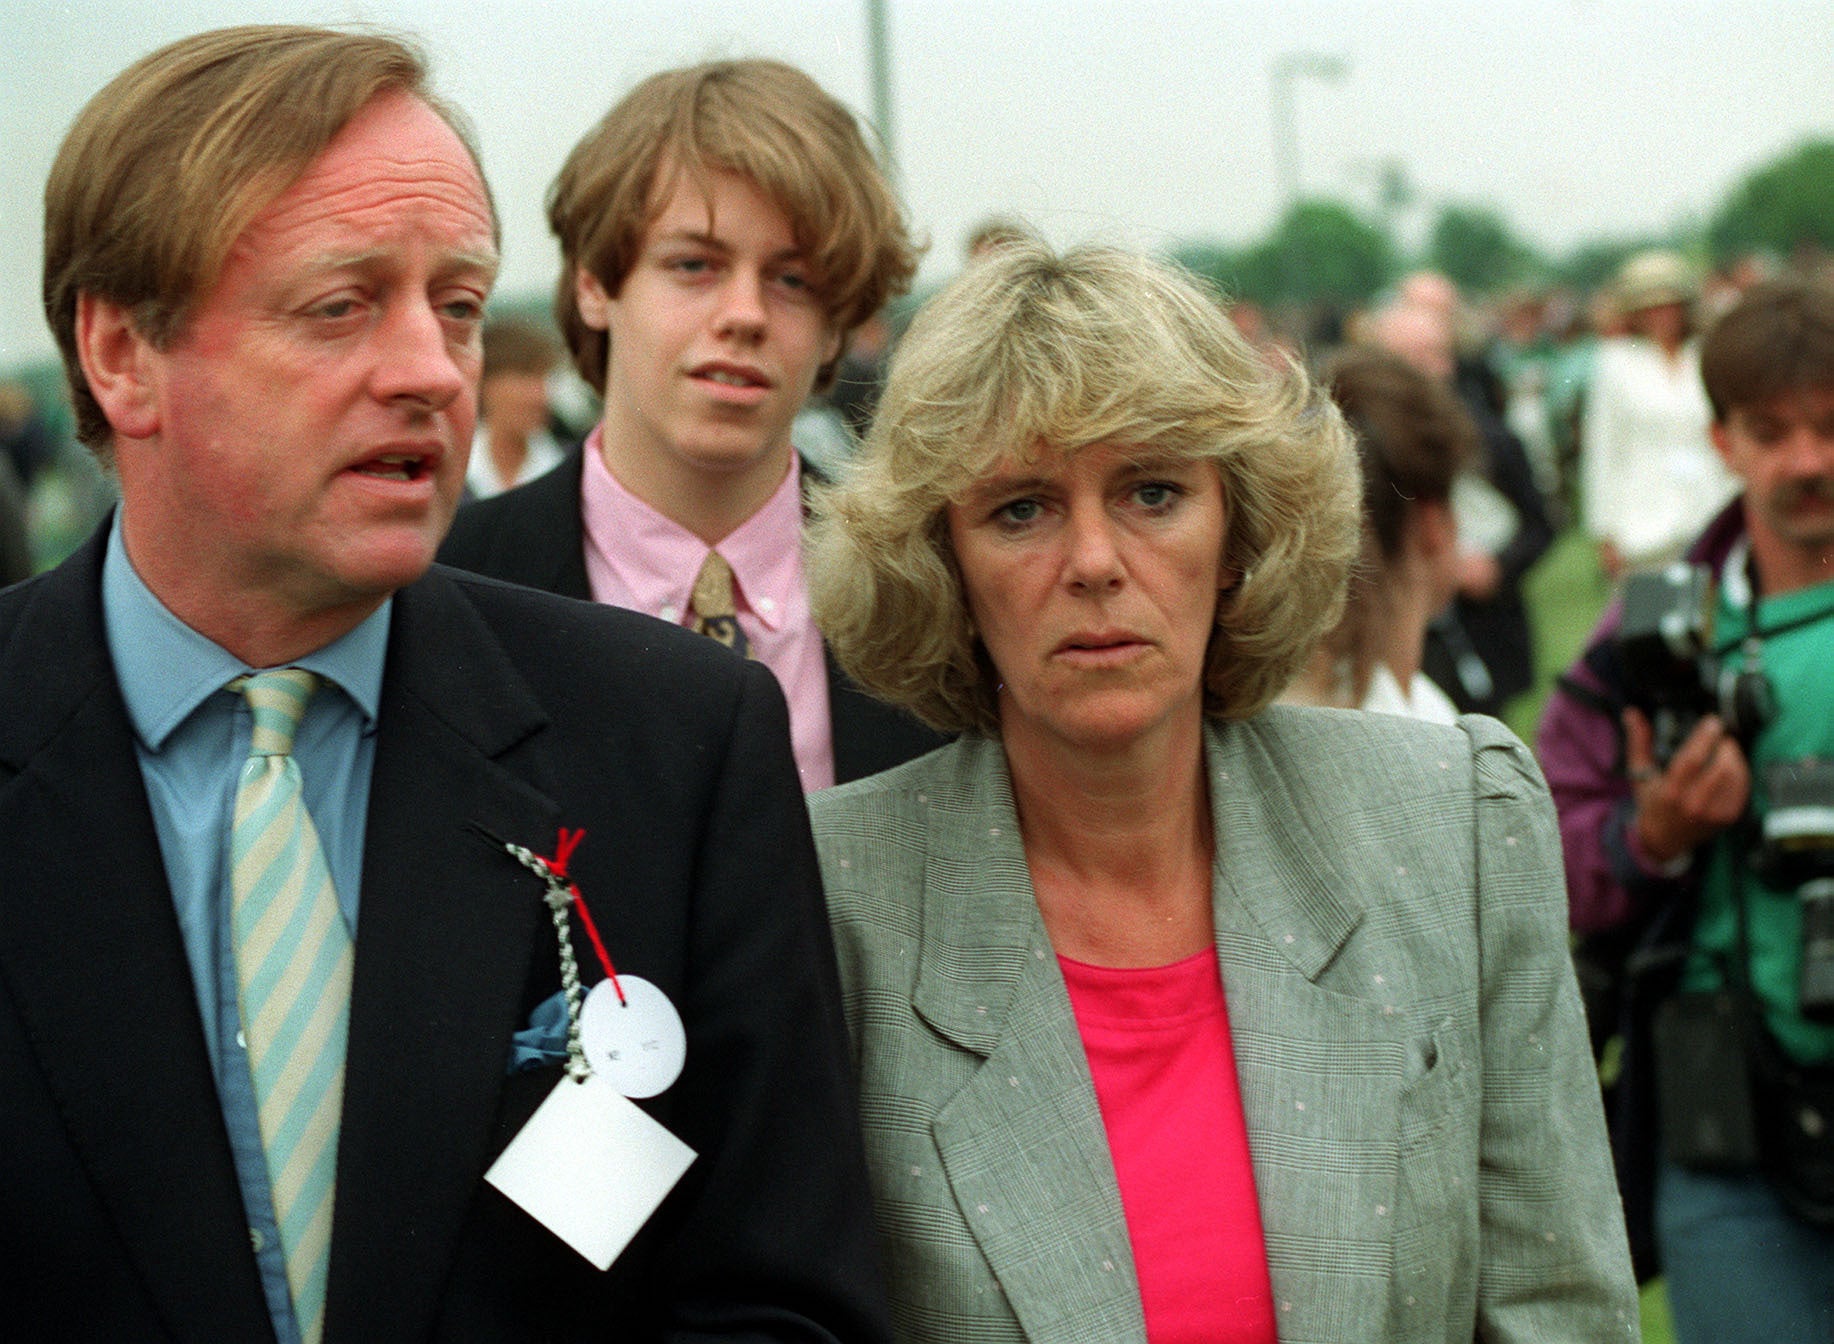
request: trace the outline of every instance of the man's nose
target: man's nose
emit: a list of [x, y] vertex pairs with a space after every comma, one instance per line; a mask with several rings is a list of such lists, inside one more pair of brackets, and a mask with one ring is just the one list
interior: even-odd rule
[[476, 327], [455, 329], [448, 319], [425, 302], [404, 303], [385, 320], [373, 383], [377, 397], [386, 401], [419, 401], [432, 411], [441, 410], [470, 385], [475, 384], [479, 363]]
[[733, 268], [721, 290], [721, 301], [716, 321], [720, 334], [744, 338], [754, 338], [763, 331], [767, 320], [766, 312], [765, 279], [759, 271], [741, 266]]

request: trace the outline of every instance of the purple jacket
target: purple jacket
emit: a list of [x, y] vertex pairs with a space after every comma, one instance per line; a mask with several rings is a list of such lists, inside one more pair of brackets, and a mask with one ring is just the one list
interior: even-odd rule
[[[1537, 732], [1536, 751], [1554, 800], [1562, 838], [1572, 927], [1583, 935], [1619, 929], [1660, 902], [1690, 888], [1692, 875], [1663, 876], [1634, 844], [1630, 829], [1634, 808], [1630, 783], [1624, 772], [1620, 716], [1627, 699], [1612, 639], [1621, 618], [1621, 605], [1614, 601], [1601, 619], [1580, 659], [1559, 681], [1546, 706]], [[1741, 497], [1731, 502], [1715, 517], [1687, 553], [1690, 560], [1712, 566], [1716, 572], [1746, 528]]]

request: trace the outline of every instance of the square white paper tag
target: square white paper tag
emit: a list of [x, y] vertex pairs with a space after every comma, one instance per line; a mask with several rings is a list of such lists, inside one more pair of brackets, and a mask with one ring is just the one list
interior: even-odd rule
[[644, 1224], [696, 1157], [694, 1151], [595, 1073], [580, 1083], [564, 1077], [486, 1173], [486, 1179], [601, 1270], [606, 1270]]

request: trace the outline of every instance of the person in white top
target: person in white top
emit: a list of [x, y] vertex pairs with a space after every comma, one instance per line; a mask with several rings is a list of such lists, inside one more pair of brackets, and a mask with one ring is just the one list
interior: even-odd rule
[[1676, 558], [1734, 492], [1735, 484], [1713, 449], [1707, 432], [1711, 414], [1700, 377], [1697, 341], [1693, 340], [1691, 311], [1698, 289], [1689, 266], [1675, 253], [1648, 250], [1628, 260], [1616, 280], [1617, 300], [1631, 334], [1606, 340], [1600, 346], [1587, 394], [1581, 429], [1582, 508], [1585, 526], [1597, 544], [1601, 570], [1614, 581], [1630, 570], [1656, 566]]
[[557, 336], [539, 323], [519, 318], [501, 318], [486, 325], [482, 333], [483, 369], [479, 393], [479, 414], [466, 476], [467, 498], [483, 499], [539, 476], [558, 465], [565, 454], [549, 430], [549, 396], [546, 382], [560, 361], [561, 349]]
[[1351, 579], [1344, 614], [1282, 697], [1290, 702], [1373, 710], [1449, 724], [1458, 716], [1451, 700], [1420, 669], [1428, 622], [1450, 601], [1457, 583], [1458, 539], [1451, 504], [1452, 483], [1477, 450], [1478, 429], [1451, 390], [1390, 351], [1353, 345], [1328, 362], [1321, 376], [1355, 433], [1363, 480], [1362, 553]]

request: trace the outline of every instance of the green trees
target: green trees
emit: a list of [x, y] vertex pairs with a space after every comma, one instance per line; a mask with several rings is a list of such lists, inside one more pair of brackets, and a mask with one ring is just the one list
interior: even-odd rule
[[1518, 238], [1499, 213], [1485, 207], [1453, 204], [1443, 207], [1431, 231], [1426, 258], [1428, 265], [1449, 277], [1466, 293], [1486, 293], [1533, 278], [1548, 269], [1532, 248]]
[[1714, 259], [1724, 261], [1758, 250], [1789, 258], [1809, 247], [1834, 252], [1834, 140], [1809, 141], [1748, 175], [1735, 187], [1708, 224], [1707, 240]]
[[[1684, 221], [1663, 233], [1588, 239], [1560, 258], [1547, 257], [1518, 235], [1500, 211], [1480, 202], [1442, 203], [1423, 247], [1410, 257], [1392, 232], [1396, 210], [1373, 220], [1340, 201], [1316, 199], [1294, 203], [1264, 238], [1235, 248], [1207, 240], [1180, 248], [1176, 258], [1234, 296], [1263, 304], [1339, 308], [1364, 304], [1409, 268], [1424, 266], [1446, 273], [1470, 297], [1493, 295], [1525, 283], [1554, 282], [1586, 292], [1607, 281], [1624, 258], [1644, 246], [1671, 246], [1702, 260], [1724, 265], [1756, 251], [1791, 260], [1805, 260], [1818, 252], [1834, 254], [1834, 140], [1811, 140], [1753, 170], [1728, 190], [1705, 224]], [[1404, 181], [1401, 168], [1388, 166], [1397, 183]]]
[[1365, 303], [1396, 276], [1400, 260], [1388, 232], [1337, 201], [1315, 200], [1293, 204], [1266, 240], [1237, 251], [1210, 244], [1197, 244], [1178, 251], [1177, 259], [1194, 271], [1212, 280], [1233, 296], [1267, 304], [1286, 302], [1346, 305]]

